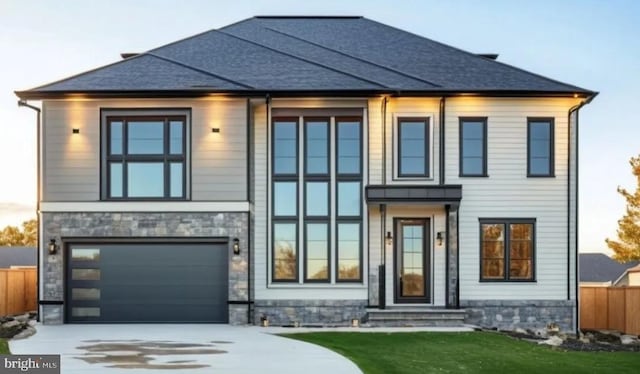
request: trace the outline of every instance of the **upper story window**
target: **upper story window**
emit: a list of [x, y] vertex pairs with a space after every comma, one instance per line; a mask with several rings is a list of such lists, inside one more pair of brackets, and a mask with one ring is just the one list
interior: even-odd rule
[[527, 175], [530, 177], [554, 177], [554, 118], [528, 118], [527, 128], [528, 148]]
[[103, 153], [102, 172], [103, 198], [107, 199], [152, 200], [183, 200], [187, 198], [187, 140], [188, 128], [187, 115], [163, 115], [159, 113], [150, 115], [123, 115], [107, 112], [103, 117]]
[[460, 160], [459, 171], [461, 177], [487, 177], [487, 118], [465, 118], [460, 118], [459, 134], [460, 138], [459, 147], [459, 156]]
[[409, 117], [400, 117], [397, 121], [397, 136], [398, 140], [397, 145], [397, 176], [401, 178], [405, 177], [426, 178], [430, 177], [430, 127], [429, 118]]
[[272, 201], [271, 205], [272, 219], [272, 282], [306, 283], [362, 282], [362, 138], [362, 117], [297, 117], [274, 117], [272, 125]]
[[535, 219], [480, 219], [480, 226], [481, 237], [480, 242], [480, 280], [485, 281], [534, 281], [535, 247]]

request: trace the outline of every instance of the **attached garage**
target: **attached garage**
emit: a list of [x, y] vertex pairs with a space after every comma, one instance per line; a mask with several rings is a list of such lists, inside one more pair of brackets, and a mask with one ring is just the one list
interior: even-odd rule
[[228, 323], [228, 246], [226, 242], [175, 242], [135, 243], [71, 243], [67, 245], [66, 282], [66, 322], [99, 323]]

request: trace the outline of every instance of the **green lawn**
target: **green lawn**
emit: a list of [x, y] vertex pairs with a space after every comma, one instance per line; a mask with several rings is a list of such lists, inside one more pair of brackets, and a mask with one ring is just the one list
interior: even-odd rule
[[8, 344], [6, 340], [0, 338], [0, 354], [10, 354], [9, 347], [8, 349]]
[[514, 339], [500, 334], [487, 332], [445, 333], [345, 333], [323, 332], [322, 333], [288, 334], [283, 336], [320, 345], [335, 351], [350, 359], [360, 367], [365, 374], [472, 373], [545, 373], [638, 373], [640, 369], [640, 353], [622, 352], [569, 352]]

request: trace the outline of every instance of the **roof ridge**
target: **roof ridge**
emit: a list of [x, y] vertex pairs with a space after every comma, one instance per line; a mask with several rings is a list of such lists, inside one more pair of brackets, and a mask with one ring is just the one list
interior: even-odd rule
[[336, 16], [328, 15], [258, 15], [253, 17], [257, 19], [357, 19], [364, 18], [363, 16], [347, 15], [334, 15]]
[[480, 59], [483, 61], [490, 63], [499, 64], [507, 68], [524, 73], [532, 75], [550, 82], [558, 84], [575, 89], [577, 91], [596, 93], [593, 91], [589, 90], [541, 75], [500, 61], [486, 59], [466, 50], [443, 43], [409, 31], [400, 29], [396, 27], [363, 17], [363, 19], [383, 26], [392, 29], [424, 39], [442, 46], [465, 54], [476, 59]]
[[369, 61], [356, 56], [351, 55], [347, 53], [331, 48], [318, 43], [310, 41], [306, 39], [296, 36], [290, 34], [270, 27], [263, 27], [266, 29], [286, 36], [295, 39], [333, 52], [358, 61], [362, 62], [387, 70], [403, 76], [429, 84], [435, 87], [443, 87], [436, 83], [430, 81], [396, 69], [380, 64]]
[[162, 56], [160, 56], [150, 52], [146, 52], [142, 55], [148, 55], [162, 60], [170, 63], [175, 64], [194, 71], [220, 79], [224, 80], [231, 83], [251, 89], [256, 88], [252, 86], [238, 81], [236, 81], [225, 77], [206, 70], [194, 67], [179, 61]]
[[374, 84], [382, 88], [390, 88], [379, 82], [374, 81], [351, 73], [346, 72], [336, 68], [319, 63], [315, 61], [310, 60], [306, 58], [295, 55], [272, 48], [251, 40], [243, 38], [234, 34], [224, 31], [218, 30], [214, 30], [225, 35], [241, 40], [280, 54], [303, 61], [307, 63], [315, 65], [325, 69], [333, 71], [341, 74], [346, 75], [365, 82], [369, 83]]

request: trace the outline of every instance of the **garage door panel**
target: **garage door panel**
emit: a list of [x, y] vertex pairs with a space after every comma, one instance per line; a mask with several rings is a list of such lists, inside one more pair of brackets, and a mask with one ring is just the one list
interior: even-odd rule
[[[67, 293], [68, 305], [67, 315], [70, 322], [228, 322], [228, 271], [227, 244], [195, 244], [191, 243], [149, 244], [79, 244], [70, 246], [72, 255], [68, 263]], [[91, 260], [82, 260], [83, 256]]]

